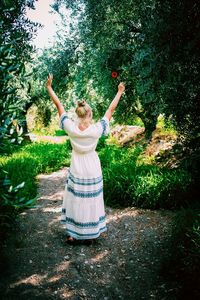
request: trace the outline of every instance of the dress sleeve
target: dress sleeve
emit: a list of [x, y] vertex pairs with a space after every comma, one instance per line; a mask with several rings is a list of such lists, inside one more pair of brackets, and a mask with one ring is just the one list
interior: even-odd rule
[[104, 136], [102, 135], [107, 136], [109, 134], [110, 130], [109, 126], [109, 122], [108, 118], [104, 116], [97, 124], [98, 124], [98, 127], [99, 137]]
[[70, 132], [71, 127], [73, 123], [73, 121], [71, 120], [66, 112], [65, 112], [60, 116], [59, 123], [59, 127], [63, 130], [67, 132], [67, 133]]

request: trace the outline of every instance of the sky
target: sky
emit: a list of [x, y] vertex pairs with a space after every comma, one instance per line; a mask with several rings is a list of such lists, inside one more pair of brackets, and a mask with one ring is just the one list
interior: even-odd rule
[[32, 21], [40, 23], [45, 26], [44, 27], [40, 29], [38, 29], [38, 33], [36, 38], [33, 40], [33, 44], [38, 48], [43, 48], [53, 43], [56, 30], [56, 23], [58, 23], [59, 25], [60, 19], [59, 15], [54, 13], [50, 13], [51, 9], [50, 4], [52, 4], [54, 0], [38, 0], [35, 4], [35, 10], [29, 9], [27, 11], [27, 17]]

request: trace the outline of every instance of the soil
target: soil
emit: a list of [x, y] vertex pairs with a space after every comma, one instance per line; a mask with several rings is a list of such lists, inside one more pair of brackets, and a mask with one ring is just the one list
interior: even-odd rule
[[171, 300], [176, 299], [177, 286], [163, 277], [163, 264], [169, 252], [168, 241], [170, 237], [173, 212], [167, 211], [157, 211], [138, 209], [131, 207], [124, 209], [115, 209], [106, 207], [108, 231], [105, 236], [97, 239], [95, 243], [88, 245], [81, 243], [74, 245], [67, 244], [65, 240], [65, 228], [60, 223], [60, 214], [63, 192], [68, 168], [64, 168], [49, 175], [42, 175], [38, 177], [39, 186], [38, 191], [40, 195], [36, 206], [20, 214], [16, 225], [15, 236], [11, 238], [4, 247], [4, 270], [1, 270], [0, 299], [68, 299], [72, 300], [85, 299], [109, 300], [114, 299], [131, 299], [135, 300], [146, 299]]

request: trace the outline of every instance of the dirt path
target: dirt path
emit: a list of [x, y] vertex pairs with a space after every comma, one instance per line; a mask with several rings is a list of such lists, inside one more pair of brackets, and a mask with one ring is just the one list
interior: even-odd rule
[[107, 217], [108, 231], [106, 237], [100, 239], [94, 244], [89, 246], [81, 244], [74, 246], [66, 244], [64, 240], [65, 236], [64, 228], [59, 222], [61, 204], [67, 169], [66, 168], [48, 175], [39, 175], [39, 190], [40, 196], [37, 207], [22, 213], [19, 218], [19, 224], [12, 247], [8, 244], [5, 248], [7, 255], [7, 267], [3, 274], [0, 287], [0, 299], [74, 299], [97, 299], [101, 300], [120, 299], [129, 299], [138, 300], [143, 299], [174, 300], [176, 292], [175, 288], [165, 281], [160, 274], [162, 261], [167, 252], [167, 240], [169, 236], [172, 217], [172, 213], [167, 212], [133, 209], [135, 208], [117, 209], [107, 208]]

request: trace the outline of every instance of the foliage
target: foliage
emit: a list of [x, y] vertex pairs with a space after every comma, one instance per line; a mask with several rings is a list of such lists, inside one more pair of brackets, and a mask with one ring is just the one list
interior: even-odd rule
[[[163, 208], [172, 209], [188, 205], [189, 201], [187, 192], [192, 183], [192, 178], [190, 174], [187, 170], [182, 168], [178, 169], [173, 169], [161, 168], [155, 165], [138, 163], [142, 154], [142, 147], [140, 146], [128, 149], [109, 145], [100, 150], [100, 158], [102, 163], [104, 179], [104, 186], [105, 200], [107, 205], [122, 206], [122, 207], [133, 206], [147, 208]], [[110, 188], [112, 185], [112, 193], [110, 193]]]
[[35, 204], [36, 198], [31, 199], [27, 199], [24, 197], [19, 196], [21, 190], [22, 191], [24, 187], [24, 182], [21, 183], [16, 186], [12, 185], [10, 180], [8, 177], [8, 172], [4, 171], [0, 172], [0, 234], [0, 246], [1, 244], [5, 238], [7, 233], [8, 233], [8, 229], [11, 229], [12, 227], [17, 214], [23, 209], [32, 207]]
[[48, 172], [59, 169], [61, 166], [69, 164], [69, 148], [69, 141], [66, 142], [68, 143], [60, 144], [36, 143], [24, 146], [18, 151], [14, 153], [8, 157], [0, 157], [0, 163], [1, 167], [7, 172], [10, 179], [13, 185], [17, 185], [24, 181], [25, 185], [23, 189], [19, 192], [19, 196], [28, 199], [35, 197], [37, 192], [36, 187], [37, 185], [35, 179], [37, 175], [43, 172]]
[[36, 199], [25, 199], [25, 197], [20, 197], [18, 192], [24, 188], [24, 182], [15, 186], [12, 185], [10, 180], [9, 180], [7, 172], [3, 171], [5, 172], [0, 173], [0, 225], [1, 235], [3, 232], [3, 228], [4, 230], [6, 229], [12, 225], [17, 213], [22, 209], [28, 208], [32, 206], [35, 202]]
[[[92, 98], [93, 108], [98, 108], [98, 115], [102, 115], [116, 91], [117, 85], [120, 80], [125, 81], [126, 85], [126, 93], [115, 114], [115, 119], [121, 122], [137, 115], [142, 119], [146, 129], [146, 136], [149, 137], [155, 128], [158, 114], [163, 113], [173, 121], [183, 135], [195, 139], [199, 136], [199, 107], [198, 103], [199, 87], [199, 55], [198, 46], [200, 5], [198, 0], [186, 1], [179, 0], [175, 2], [171, 0], [131, 1], [127, 0], [123, 1], [105, 0], [98, 2], [91, 0], [78, 0], [74, 1], [56, 0], [53, 8], [62, 15], [64, 22], [71, 12], [70, 29], [66, 35], [67, 27], [59, 33], [58, 46], [55, 52], [53, 65], [56, 75], [61, 81], [60, 86], [68, 84], [71, 90], [71, 98], [84, 97], [88, 99]], [[111, 78], [112, 70], [120, 75], [116, 78]], [[68, 9], [67, 15], [63, 10], [63, 6]], [[62, 65], [60, 74], [56, 62], [58, 66]], [[66, 57], [64, 51], [68, 51]]]
[[155, 22], [152, 39], [152, 44], [154, 44], [157, 59], [156, 64], [156, 71], [154, 74], [155, 79], [159, 81], [161, 96], [165, 104], [165, 113], [168, 115], [173, 114], [177, 126], [180, 131], [189, 138], [197, 138], [199, 131], [200, 118], [199, 97], [199, 76], [200, 64], [198, 46], [198, 40], [200, 20], [199, 16], [200, 12], [200, 5], [199, 1], [193, 0], [189, 2], [185, 0], [174, 1], [168, 0], [163, 1], [157, 1], [156, 8]]
[[178, 211], [174, 219], [172, 231], [172, 235], [170, 243], [171, 248], [169, 257], [166, 261], [163, 266], [163, 275], [168, 277], [168, 279], [178, 283], [181, 287], [179, 294], [177, 299], [199, 299], [199, 286], [200, 282], [199, 278], [200, 270], [200, 216], [200, 210], [194, 207], [189, 209], [182, 209]]
[[[25, 208], [31, 206], [34, 201], [32, 200], [25, 200], [25, 198], [18, 198], [18, 191], [24, 188], [24, 182], [21, 183], [14, 187], [12, 185], [10, 180], [9, 180], [7, 174], [5, 177], [1, 178], [1, 201], [0, 199], [1, 204], [3, 207], [7, 207], [14, 208], [14, 209]], [[9, 172], [4, 172], [7, 173]]]
[[24, 84], [22, 83], [26, 80], [25, 73], [25, 63], [30, 59], [30, 55], [33, 49], [29, 43], [35, 32], [35, 25], [28, 20], [25, 15], [25, 11], [26, 7], [34, 8], [33, 7], [34, 0], [29, 1], [25, 0], [15, 1], [3, 0], [1, 3], [0, 32], [0, 110], [0, 153], [5, 152], [9, 143], [20, 143], [22, 140], [21, 136], [23, 132], [22, 128], [23, 126], [24, 118], [20, 117], [23, 114], [24, 100], [23, 92]]
[[17, 149], [13, 154], [8, 157], [4, 156], [0, 157], [0, 222], [1, 240], [3, 240], [8, 230], [12, 225], [18, 213], [26, 208], [32, 207], [35, 203], [37, 198], [37, 186], [36, 177], [39, 173], [48, 172], [59, 169], [61, 166], [69, 164], [70, 149], [69, 142], [62, 144], [56, 144], [38, 143], [27, 145]]

